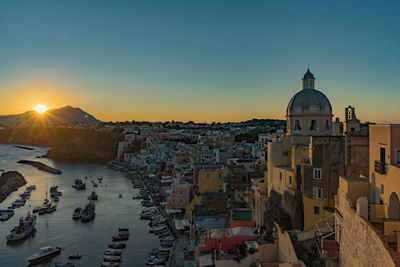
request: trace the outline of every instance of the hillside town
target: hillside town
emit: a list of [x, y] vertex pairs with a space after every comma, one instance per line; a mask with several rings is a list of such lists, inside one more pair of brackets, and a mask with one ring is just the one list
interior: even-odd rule
[[331, 104], [327, 97], [315, 87], [315, 77], [308, 69], [302, 78], [303, 88], [290, 99], [286, 111], [286, 122], [274, 120], [255, 120], [244, 123], [204, 124], [171, 122], [165, 123], [146, 123], [134, 122], [123, 125], [125, 139], [119, 143], [115, 161], [109, 162], [108, 167], [126, 172], [136, 188], [143, 188], [152, 196], [149, 206], [155, 206], [168, 216], [169, 225], [175, 236], [174, 256], [170, 266], [263, 266], [399, 266], [400, 195], [400, 182], [396, 180], [400, 175], [400, 125], [360, 123], [353, 106], [344, 107], [337, 114], [344, 114], [345, 121], [334, 118]]

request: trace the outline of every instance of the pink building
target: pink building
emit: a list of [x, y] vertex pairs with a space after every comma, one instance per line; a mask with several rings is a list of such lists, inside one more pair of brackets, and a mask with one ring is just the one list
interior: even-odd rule
[[192, 189], [192, 185], [188, 184], [173, 184], [172, 186], [172, 190], [166, 203], [166, 209], [183, 209], [188, 205], [190, 204], [191, 198]]

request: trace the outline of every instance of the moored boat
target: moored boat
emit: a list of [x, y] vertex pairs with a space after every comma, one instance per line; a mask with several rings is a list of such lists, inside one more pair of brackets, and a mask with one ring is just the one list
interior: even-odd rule
[[118, 249], [107, 249], [104, 251], [104, 255], [116, 256], [120, 256], [122, 252], [122, 250]]
[[114, 249], [121, 249], [126, 248], [126, 244], [124, 243], [112, 243], [107, 245], [109, 246], [107, 247]]
[[55, 262], [54, 265], [56, 267], [73, 267], [75, 266], [74, 263], [70, 262]]
[[98, 196], [95, 191], [91, 191], [93, 192], [88, 196], [88, 200], [98, 200]]
[[82, 255], [78, 254], [71, 254], [73, 255], [69, 255], [69, 259], [79, 259], [83, 256]]
[[112, 239], [114, 241], [124, 241], [129, 239], [129, 236], [124, 236], [116, 235], [118, 236], [113, 236]]
[[20, 218], [18, 226], [14, 227], [11, 231], [7, 238], [8, 241], [14, 241], [21, 240], [27, 236], [34, 230], [36, 223], [36, 219], [37, 219], [36, 215], [32, 215], [28, 213], [26, 217], [24, 218]]
[[122, 257], [118, 256], [104, 255], [104, 261], [113, 262], [118, 262], [122, 259], [120, 258]]
[[92, 200], [85, 208], [81, 214], [81, 221], [84, 222], [88, 222], [94, 219], [95, 215], [95, 210], [94, 203]]
[[118, 262], [110, 262], [104, 261], [106, 262], [102, 262], [101, 266], [104, 267], [118, 267], [119, 263], [118, 265]]
[[80, 219], [81, 218], [82, 208], [79, 207], [74, 210], [72, 218], [76, 220], [76, 219]]
[[9, 219], [10, 218], [14, 215], [14, 210], [12, 209], [7, 209], [5, 210], [0, 210], [0, 221], [4, 221]]
[[45, 259], [51, 258], [52, 257], [60, 253], [61, 249], [62, 248], [51, 246], [45, 246], [40, 249], [39, 252], [34, 254], [27, 259], [28, 262], [33, 263], [39, 262]]

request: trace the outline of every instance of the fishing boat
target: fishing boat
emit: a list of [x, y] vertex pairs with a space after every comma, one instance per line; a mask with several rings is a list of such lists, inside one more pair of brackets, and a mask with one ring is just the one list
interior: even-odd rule
[[35, 213], [39, 212], [39, 211], [41, 207], [40, 206], [36, 206], [38, 207], [33, 208], [32, 212]]
[[81, 179], [75, 179], [75, 181], [73, 185], [71, 186], [74, 188], [78, 190], [85, 190], [86, 188], [86, 183], [83, 183]]
[[58, 202], [59, 201], [59, 197], [57, 196], [55, 196], [54, 199], [55, 202]]
[[55, 262], [54, 265], [56, 267], [73, 267], [75, 266], [74, 263], [70, 262]]
[[119, 194], [119, 198], [122, 198], [124, 196], [121, 194]]
[[121, 249], [126, 248], [126, 244], [124, 243], [112, 243], [107, 245], [109, 246], [107, 247], [114, 249]]
[[62, 248], [51, 246], [45, 246], [40, 249], [39, 252], [34, 254], [26, 260], [32, 264], [39, 262], [45, 259], [48, 259], [60, 253], [61, 249]]
[[50, 197], [54, 197], [58, 196], [58, 186], [54, 185], [50, 188]]
[[94, 219], [95, 215], [95, 211], [94, 202], [92, 201], [87, 205], [86, 206], [81, 215], [81, 221], [84, 222], [88, 222]]
[[8, 241], [15, 241], [20, 240], [24, 238], [30, 234], [35, 228], [37, 216], [35, 215], [31, 215], [29, 212], [25, 218], [20, 218], [18, 226], [14, 227], [11, 231], [7, 238]]

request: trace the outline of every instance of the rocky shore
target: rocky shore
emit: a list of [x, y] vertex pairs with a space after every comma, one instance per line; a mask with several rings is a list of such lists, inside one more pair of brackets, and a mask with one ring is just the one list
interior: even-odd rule
[[35, 161], [25, 160], [20, 160], [16, 163], [24, 164], [28, 164], [33, 166], [40, 170], [55, 174], [60, 174], [63, 173], [59, 170], [46, 165], [43, 163]]
[[1, 202], [11, 193], [16, 190], [21, 186], [25, 184], [26, 184], [26, 182], [22, 174], [16, 171], [8, 171], [3, 173], [2, 173], [0, 177], [0, 202]]

